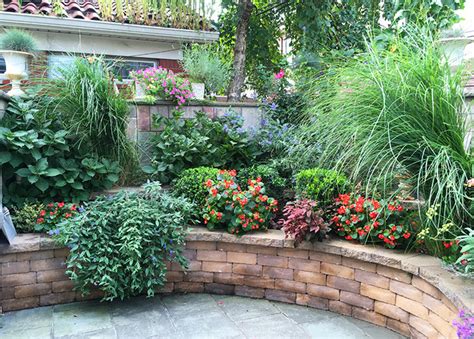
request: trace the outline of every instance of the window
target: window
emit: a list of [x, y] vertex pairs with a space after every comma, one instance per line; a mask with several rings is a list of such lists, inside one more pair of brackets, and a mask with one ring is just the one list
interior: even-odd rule
[[[157, 64], [153, 61], [139, 60], [107, 59], [105, 60], [111, 64], [113, 73], [119, 79], [117, 80], [129, 79], [131, 71], [134, 71], [150, 67], [153, 67]], [[50, 78], [56, 78], [60, 76], [59, 71], [60, 68], [70, 66], [74, 61], [75, 56], [72, 55], [56, 54], [49, 55], [48, 64], [50, 70], [49, 75]]]

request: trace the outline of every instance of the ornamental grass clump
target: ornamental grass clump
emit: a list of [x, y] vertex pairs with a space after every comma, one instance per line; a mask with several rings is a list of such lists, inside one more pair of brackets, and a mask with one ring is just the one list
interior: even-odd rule
[[[424, 228], [419, 239], [431, 253], [442, 256], [446, 253], [442, 241], [453, 240], [466, 225], [472, 224], [472, 216], [467, 209], [472, 199], [467, 196], [464, 185], [472, 175], [472, 161], [463, 144], [465, 133], [465, 117], [463, 110], [463, 75], [461, 70], [453, 72], [435, 43], [435, 37], [425, 30], [412, 28], [403, 38], [395, 37], [387, 51], [379, 49], [371, 39], [366, 45], [367, 52], [348, 62], [332, 69], [315, 79], [309, 94], [312, 119], [301, 129], [300, 143], [292, 153], [295, 160], [310, 159], [315, 163], [347, 174], [351, 182], [362, 184], [362, 188], [370, 197], [377, 191], [387, 198], [397, 195], [397, 186], [401, 183], [412, 188], [413, 196], [425, 202], [419, 212]], [[320, 149], [322, 153], [319, 159], [311, 159]]]
[[9, 29], [4, 34], [0, 35], [0, 50], [8, 50], [29, 53], [35, 52], [37, 48], [37, 44], [34, 38], [28, 33], [24, 31], [16, 29]]

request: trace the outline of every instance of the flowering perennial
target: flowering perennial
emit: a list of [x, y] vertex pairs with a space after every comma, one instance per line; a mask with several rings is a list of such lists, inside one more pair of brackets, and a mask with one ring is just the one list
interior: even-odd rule
[[55, 203], [50, 203], [46, 205], [45, 209], [41, 210], [37, 218], [35, 228], [36, 231], [47, 231], [51, 235], [57, 235], [59, 231], [56, 226], [61, 222], [67, 219], [71, 218], [77, 214], [77, 206], [73, 204], [66, 204], [63, 202], [57, 202]]
[[210, 230], [227, 226], [228, 233], [239, 234], [256, 230], [263, 230], [267, 228], [267, 225], [273, 214], [277, 209], [278, 201], [265, 195], [265, 187], [260, 177], [255, 180], [249, 179], [247, 189], [243, 191], [236, 181], [236, 170], [227, 171], [221, 170], [218, 175], [216, 180], [208, 179], [204, 184], [209, 188], [209, 195], [206, 201], [207, 203], [203, 216], [204, 222]]
[[370, 242], [383, 242], [386, 247], [390, 248], [394, 248], [406, 242], [411, 238], [413, 233], [411, 225], [404, 220], [404, 208], [400, 203], [393, 201], [385, 202], [355, 194], [341, 194], [335, 199], [336, 205], [336, 210], [331, 219], [331, 222], [335, 229], [338, 235], [342, 236], [347, 240], [358, 240], [363, 243]]
[[191, 90], [191, 85], [189, 81], [177, 75], [171, 70], [158, 66], [160, 67], [151, 67], [143, 70], [139, 70], [131, 75], [138, 85], [140, 82], [144, 84], [147, 95], [149, 95], [166, 99], [171, 100], [176, 103], [179, 108], [194, 96]]
[[463, 310], [462, 309], [459, 313], [459, 320], [457, 320], [453, 321], [453, 325], [456, 327], [457, 331], [458, 338], [463, 339], [472, 339], [474, 336], [474, 315], [472, 314], [467, 313]]

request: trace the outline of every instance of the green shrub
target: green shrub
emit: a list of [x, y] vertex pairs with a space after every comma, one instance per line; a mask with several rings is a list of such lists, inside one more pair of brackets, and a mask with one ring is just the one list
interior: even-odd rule
[[20, 207], [14, 207], [11, 214], [14, 225], [18, 233], [29, 233], [35, 231], [35, 225], [38, 217], [43, 209], [44, 211], [45, 205], [41, 203], [27, 203]]
[[26, 95], [12, 99], [8, 107], [0, 129], [0, 144], [3, 148], [0, 152], [0, 164], [3, 169], [4, 191], [4, 201], [9, 205], [22, 205], [25, 201], [46, 200], [50, 201], [54, 199], [70, 201], [79, 201], [88, 199], [91, 193], [109, 188], [119, 180], [120, 167], [117, 163], [77, 149], [75, 141], [64, 128], [59, 117], [50, 108], [51, 102], [45, 95], [38, 95], [37, 91], [33, 90]]
[[191, 168], [183, 171], [178, 177], [174, 183], [173, 191], [177, 194], [186, 198], [195, 203], [198, 209], [202, 209], [205, 205], [206, 199], [209, 193], [209, 188], [205, 186], [205, 182], [209, 179], [215, 179], [219, 172], [219, 169], [208, 167], [198, 167], [196, 168]]
[[34, 52], [37, 48], [36, 42], [32, 36], [28, 33], [24, 31], [16, 29], [10, 29], [0, 36], [0, 50], [10, 50], [29, 53]]
[[65, 220], [53, 235], [57, 242], [70, 248], [70, 254], [67, 259], [67, 274], [75, 284], [76, 289], [87, 295], [93, 287], [104, 292], [104, 300], [122, 299], [143, 293], [153, 297], [156, 290], [166, 282], [167, 262], [175, 262], [185, 267], [187, 263], [183, 253], [186, 232], [184, 227], [188, 222], [194, 206], [181, 197], [174, 197], [163, 191], [158, 183], [151, 183], [144, 186], [144, 191], [139, 193], [123, 191], [111, 197], [100, 197], [84, 205], [75, 218]]
[[336, 171], [319, 168], [314, 168], [301, 171], [296, 175], [296, 189], [297, 193], [303, 196], [319, 202], [323, 204], [331, 203], [333, 198], [343, 191], [347, 184], [347, 180], [345, 176], [340, 174]]
[[221, 93], [225, 91], [229, 82], [231, 73], [231, 64], [222, 62], [217, 53], [213, 50], [214, 46], [195, 44], [184, 50], [183, 59], [181, 63], [182, 67], [193, 82], [204, 83], [207, 91], [211, 93]]
[[255, 179], [260, 177], [265, 185], [266, 189], [266, 193], [270, 196], [280, 199], [282, 198], [284, 191], [287, 186], [287, 180], [279, 175], [278, 171], [272, 166], [263, 164], [264, 165], [256, 165], [239, 170], [237, 176], [238, 180], [242, 187], [246, 186], [249, 179]]

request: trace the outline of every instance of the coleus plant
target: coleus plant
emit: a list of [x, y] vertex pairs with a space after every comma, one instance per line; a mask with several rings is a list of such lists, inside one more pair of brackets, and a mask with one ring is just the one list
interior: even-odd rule
[[206, 205], [203, 216], [204, 222], [209, 229], [226, 228], [229, 233], [236, 234], [241, 234], [257, 230], [267, 229], [268, 223], [277, 208], [278, 201], [266, 195], [264, 184], [259, 176], [256, 180], [249, 179], [247, 189], [243, 190], [237, 183], [235, 178], [237, 173], [235, 170], [226, 171], [222, 169], [217, 176], [216, 180], [208, 179], [204, 184], [209, 188], [209, 194], [206, 200]]

